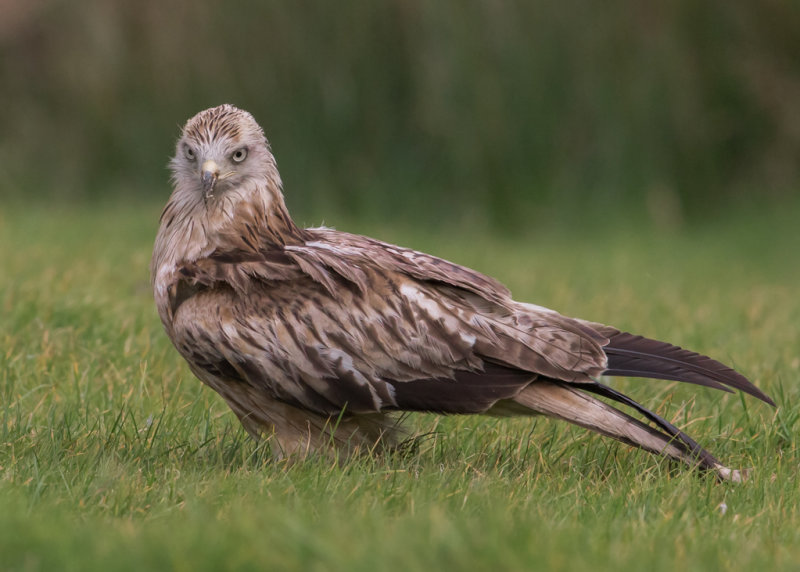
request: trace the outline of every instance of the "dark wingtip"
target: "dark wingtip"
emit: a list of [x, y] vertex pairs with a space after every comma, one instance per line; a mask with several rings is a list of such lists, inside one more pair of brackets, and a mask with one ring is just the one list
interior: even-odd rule
[[757, 393], [750, 393], [754, 396], [771, 406], [777, 408], [776, 402], [766, 394], [760, 390], [756, 386], [752, 386], [756, 389]]
[[776, 403], [766, 394], [745, 377], [731, 368], [711, 358], [671, 344], [623, 332], [608, 334], [609, 342], [604, 348], [608, 360], [607, 375], [653, 378], [680, 381], [727, 391], [731, 388], [740, 390], [774, 407]]

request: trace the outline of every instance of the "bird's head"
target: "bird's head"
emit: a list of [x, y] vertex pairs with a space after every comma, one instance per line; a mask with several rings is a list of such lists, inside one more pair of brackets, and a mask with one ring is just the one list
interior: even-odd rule
[[183, 192], [194, 193], [206, 203], [224, 195], [231, 189], [248, 189], [248, 183], [268, 180], [280, 189], [280, 182], [274, 158], [261, 128], [250, 113], [227, 104], [201, 111], [188, 120], [177, 143], [176, 153], [170, 164], [176, 188]]

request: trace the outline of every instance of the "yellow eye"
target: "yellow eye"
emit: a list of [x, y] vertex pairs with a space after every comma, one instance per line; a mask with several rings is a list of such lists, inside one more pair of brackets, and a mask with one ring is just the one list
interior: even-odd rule
[[231, 157], [234, 162], [240, 163], [246, 159], [247, 153], [247, 149], [248, 148], [244, 147], [236, 151], [235, 151]]
[[195, 153], [193, 149], [188, 145], [184, 145], [184, 152], [185, 156], [188, 160], [193, 161], [195, 160]]

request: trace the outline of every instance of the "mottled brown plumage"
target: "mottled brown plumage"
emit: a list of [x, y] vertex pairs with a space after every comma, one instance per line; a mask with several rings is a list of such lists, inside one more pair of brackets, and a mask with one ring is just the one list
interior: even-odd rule
[[[279, 174], [263, 132], [251, 115], [228, 104], [201, 112], [186, 123], [172, 163], [174, 191], [163, 212], [151, 267], [157, 309], [170, 339], [198, 377], [222, 395], [252, 436], [271, 435], [279, 454], [300, 454], [334, 445], [350, 449], [395, 443], [399, 431], [393, 411], [432, 411], [446, 413], [543, 414], [569, 421], [639, 447], [715, 471], [721, 478], [740, 479], [741, 473], [727, 469], [680, 430], [625, 396], [596, 381], [600, 375], [628, 375], [684, 381], [727, 390], [735, 387], [772, 404], [770, 399], [737, 372], [709, 358], [664, 343], [621, 332], [611, 327], [566, 317], [545, 308], [514, 301], [503, 284], [472, 270], [416, 251], [325, 228], [300, 229], [285, 208]], [[650, 426], [593, 397], [593, 393], [631, 407], [656, 426]]]

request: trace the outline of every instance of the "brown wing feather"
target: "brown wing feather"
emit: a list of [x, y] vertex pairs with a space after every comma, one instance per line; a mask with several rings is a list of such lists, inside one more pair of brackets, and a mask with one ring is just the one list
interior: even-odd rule
[[[218, 252], [180, 268], [179, 275], [193, 287], [194, 298], [184, 299], [175, 320], [175, 331], [195, 353], [207, 356], [208, 372], [237, 371], [239, 380], [262, 387], [281, 399], [326, 415], [345, 409], [360, 413], [390, 409], [436, 410], [455, 413], [485, 411], [498, 400], [511, 397], [539, 374], [567, 381], [586, 381], [604, 369], [603, 337], [579, 323], [552, 312], [513, 302], [502, 287], [485, 291], [494, 281], [456, 265], [361, 237], [337, 234], [335, 244], [316, 240], [285, 248], [284, 253]], [[412, 276], [431, 276], [426, 281]]]
[[[487, 371], [488, 362], [521, 372], [520, 379], [537, 375], [569, 382], [586, 382], [601, 374], [673, 379], [726, 390], [729, 385], [772, 403], [769, 398], [738, 373], [710, 358], [661, 342], [628, 334], [607, 326], [570, 319], [543, 308], [514, 302], [501, 284], [481, 274], [443, 260], [367, 238], [325, 229], [308, 230], [310, 241], [272, 250], [218, 252], [180, 268], [180, 275], [192, 285], [181, 290], [184, 294], [201, 285], [211, 288], [223, 284], [246, 296], [246, 303], [235, 297], [223, 303], [237, 314], [237, 326], [246, 325], [252, 347], [248, 348], [255, 364], [249, 376], [269, 378], [284, 398], [326, 414], [343, 407], [362, 412], [402, 407], [394, 397], [400, 391], [410, 409], [424, 409], [446, 411], [449, 402], [453, 412], [486, 410], [494, 402], [499, 383], [496, 371]], [[273, 342], [276, 331], [289, 332], [295, 352], [288, 352]], [[472, 386], [460, 401], [452, 399], [448, 388]], [[307, 373], [296, 373], [297, 363], [312, 363]], [[471, 408], [465, 403], [469, 397], [476, 401]], [[484, 397], [476, 390], [483, 383]], [[437, 401], [434, 388], [443, 393]], [[411, 400], [414, 389], [421, 393]]]
[[427, 282], [438, 282], [466, 290], [492, 301], [503, 304], [510, 301], [510, 291], [499, 281], [469, 268], [423, 253], [370, 238], [324, 228], [307, 230], [310, 239], [306, 245], [318, 249], [316, 254], [317, 260], [333, 269], [341, 266], [344, 261], [346, 266], [354, 263], [372, 265], [396, 272], [402, 273], [415, 279]]
[[487, 362], [481, 371], [456, 371], [452, 378], [440, 378], [424, 379], [402, 382], [390, 382], [393, 388], [397, 409], [407, 411], [420, 411], [455, 414], [485, 413], [499, 401], [513, 398], [537, 377], [533, 374], [513, 368]]

